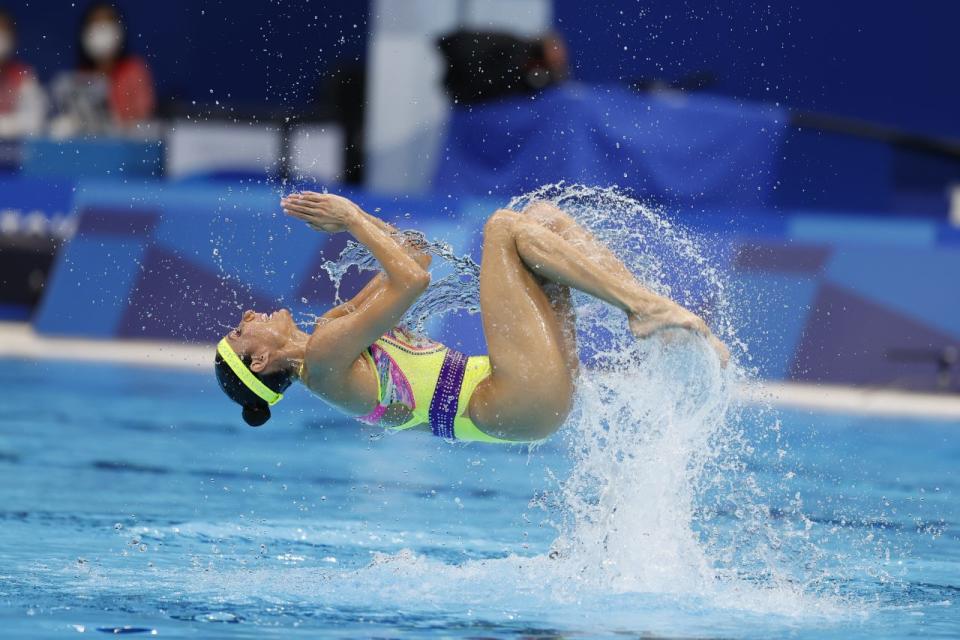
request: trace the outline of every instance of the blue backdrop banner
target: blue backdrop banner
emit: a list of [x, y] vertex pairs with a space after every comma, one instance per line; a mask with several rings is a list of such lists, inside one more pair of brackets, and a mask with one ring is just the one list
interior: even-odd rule
[[439, 192], [457, 194], [489, 194], [507, 197], [575, 176], [579, 182], [596, 185], [621, 185], [667, 205], [695, 204], [756, 206], [766, 204], [772, 190], [779, 146], [788, 127], [785, 110], [708, 95], [667, 93], [642, 94], [617, 86], [590, 86], [571, 84], [539, 95], [455, 109], [434, 186]]

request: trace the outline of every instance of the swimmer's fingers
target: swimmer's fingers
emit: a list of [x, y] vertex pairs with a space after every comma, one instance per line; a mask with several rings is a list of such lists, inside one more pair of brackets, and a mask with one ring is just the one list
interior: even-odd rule
[[300, 200], [321, 204], [327, 204], [333, 206], [344, 206], [355, 207], [356, 205], [348, 198], [334, 194], [326, 193], [320, 193], [309, 191], [303, 191], [298, 194], [290, 194], [293, 196], [299, 196]]
[[285, 200], [308, 206], [319, 206], [326, 212], [331, 215], [335, 215], [341, 217], [353, 214], [355, 210], [359, 208], [354, 202], [347, 198], [333, 194], [325, 193], [318, 193], [310, 191], [303, 191], [303, 192], [287, 195]]
[[705, 322], [698, 316], [689, 312], [685, 317], [679, 318], [675, 320], [664, 322], [661, 326], [661, 328], [681, 329], [689, 331], [699, 336], [708, 337], [712, 334]]
[[326, 220], [300, 208], [296, 208], [289, 206], [284, 206], [284, 212], [288, 215], [304, 222], [313, 230], [330, 233], [336, 233], [344, 230], [345, 226], [339, 223]]
[[668, 326], [685, 329], [705, 338], [710, 336], [711, 332], [705, 321], [698, 315], [678, 305], [676, 305], [674, 310], [664, 324]]
[[329, 216], [323, 210], [316, 207], [286, 201], [282, 203], [282, 208], [287, 214], [309, 223], [316, 223], [320, 224], [340, 221], [334, 216]]
[[281, 206], [287, 214], [306, 220], [309, 220], [317, 217], [317, 212], [309, 207], [288, 202], [284, 202]]
[[699, 336], [705, 338], [710, 346], [715, 352], [720, 362], [721, 367], [725, 368], [729, 362], [730, 356], [729, 350], [726, 346], [709, 328], [703, 319], [694, 314], [690, 314], [693, 316], [674, 326], [690, 331]]
[[310, 191], [303, 191], [299, 193], [300, 199], [315, 202], [323, 202], [327, 198], [337, 197], [330, 194], [323, 194]]
[[709, 344], [717, 355], [722, 367], [726, 367], [731, 357], [727, 346], [713, 334], [701, 317], [689, 312], [665, 318], [661, 318], [650, 316], [644, 317], [634, 314], [628, 314], [628, 321], [631, 332], [639, 339], [647, 339], [657, 333], [668, 344], [673, 342], [680, 336], [672, 335], [670, 330], [685, 330], [706, 338]]
[[297, 208], [305, 211], [318, 212], [324, 211], [327, 208], [322, 201], [317, 201], [309, 200], [297, 194], [294, 194], [281, 198], [280, 203], [283, 208]]
[[628, 316], [628, 322], [631, 332], [639, 339], [646, 339], [650, 337], [655, 333], [665, 327], [664, 323], [660, 322], [655, 319], [647, 317], [642, 317], [632, 314]]
[[284, 206], [283, 209], [285, 214], [289, 216], [310, 224], [314, 223], [316, 222], [313, 216], [308, 213], [306, 213], [288, 206]]
[[313, 216], [324, 223], [333, 223], [345, 225], [360, 215], [359, 207], [346, 198], [329, 194], [316, 194], [312, 192], [304, 194], [292, 194], [281, 199], [281, 206], [285, 209]]

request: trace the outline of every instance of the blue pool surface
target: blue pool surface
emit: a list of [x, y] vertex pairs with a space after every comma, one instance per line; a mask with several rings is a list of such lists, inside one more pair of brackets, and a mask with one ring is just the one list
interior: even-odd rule
[[[786, 590], [763, 586], [768, 568], [741, 569], [737, 590], [691, 581], [691, 572], [667, 561], [639, 583], [628, 574], [652, 570], [648, 563], [630, 565], [632, 555], [597, 544], [596, 571], [620, 566], [609, 586], [585, 579], [591, 568], [564, 573], [562, 554], [553, 553], [560, 516], [542, 505], [572, 466], [568, 440], [559, 436], [537, 449], [452, 445], [422, 433], [385, 435], [332, 414], [321, 402], [294, 390], [265, 428], [244, 427], [237, 409], [222, 397], [210, 373], [71, 363], [6, 360], [0, 364], [0, 625], [4, 638], [97, 636], [117, 633], [174, 638], [264, 637], [481, 637], [956, 638], [960, 634], [960, 423], [776, 411], [780, 438], [762, 434], [760, 425], [746, 424], [743, 472], [749, 472], [768, 501], [763, 518], [750, 525], [807, 536], [817, 552], [791, 558], [793, 573], [819, 576]], [[735, 506], [703, 520], [723, 529], [746, 517]], [[660, 545], [657, 522], [645, 522], [636, 547]], [[705, 556], [723, 564], [728, 551], [714, 544]], [[646, 498], [642, 485], [632, 499], [641, 515]]]

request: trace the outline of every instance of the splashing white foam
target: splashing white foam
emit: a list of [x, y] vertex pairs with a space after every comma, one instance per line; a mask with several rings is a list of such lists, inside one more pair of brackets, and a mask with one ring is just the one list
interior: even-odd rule
[[[549, 186], [512, 200], [509, 206], [518, 211], [540, 199], [555, 203], [612, 249], [648, 288], [672, 298], [703, 316], [716, 334], [732, 348], [734, 359], [725, 371], [705, 341], [682, 332], [664, 332], [640, 343], [629, 333], [622, 313], [579, 294], [575, 297], [579, 338], [588, 364], [578, 386], [577, 407], [562, 432], [573, 459], [573, 469], [542, 502], [559, 533], [549, 555], [530, 559], [505, 558], [502, 562], [526, 571], [554, 597], [580, 597], [586, 593], [653, 593], [703, 597], [738, 608], [787, 613], [842, 611], [847, 605], [825, 588], [827, 572], [817, 564], [822, 554], [808, 538], [798, 496], [774, 523], [768, 506], [771, 492], [783, 496], [786, 486], [763, 487], [748, 469], [747, 458], [756, 451], [742, 424], [760, 419], [770, 425], [753, 437], [778, 439], [778, 425], [771, 411], [737, 406], [732, 389], [750, 376], [736, 364], [747, 348], [737, 339], [732, 289], [703, 242], [656, 211], [617, 189], [558, 184]], [[456, 309], [477, 310], [478, 266], [468, 257], [457, 257], [447, 245], [427, 243], [428, 251], [454, 267], [454, 275], [434, 284], [406, 319], [418, 327], [426, 317]], [[374, 262], [361, 246], [353, 245], [325, 269], [337, 283], [349, 267], [370, 268]], [[504, 578], [497, 561], [446, 568], [452, 577], [487, 572], [493, 584]], [[403, 555], [392, 559], [414, 572], [427, 562], [435, 580], [442, 574], [432, 562]], [[382, 569], [382, 557], [370, 571]], [[768, 464], [782, 465], [782, 455]]]

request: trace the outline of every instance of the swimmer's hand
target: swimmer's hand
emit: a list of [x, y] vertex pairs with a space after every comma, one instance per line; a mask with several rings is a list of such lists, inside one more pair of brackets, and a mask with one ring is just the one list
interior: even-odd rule
[[706, 338], [718, 357], [722, 367], [726, 367], [730, 357], [729, 350], [710, 330], [704, 321], [700, 317], [672, 301], [654, 310], [643, 313], [628, 312], [628, 323], [631, 331], [638, 339], [644, 339], [663, 329], [683, 329], [691, 331]]
[[348, 199], [343, 197], [331, 194], [322, 194], [308, 191], [288, 195], [281, 199], [281, 206], [286, 214], [306, 222], [312, 229], [329, 233], [335, 233], [345, 231], [351, 222], [359, 218], [362, 214], [358, 206]]

